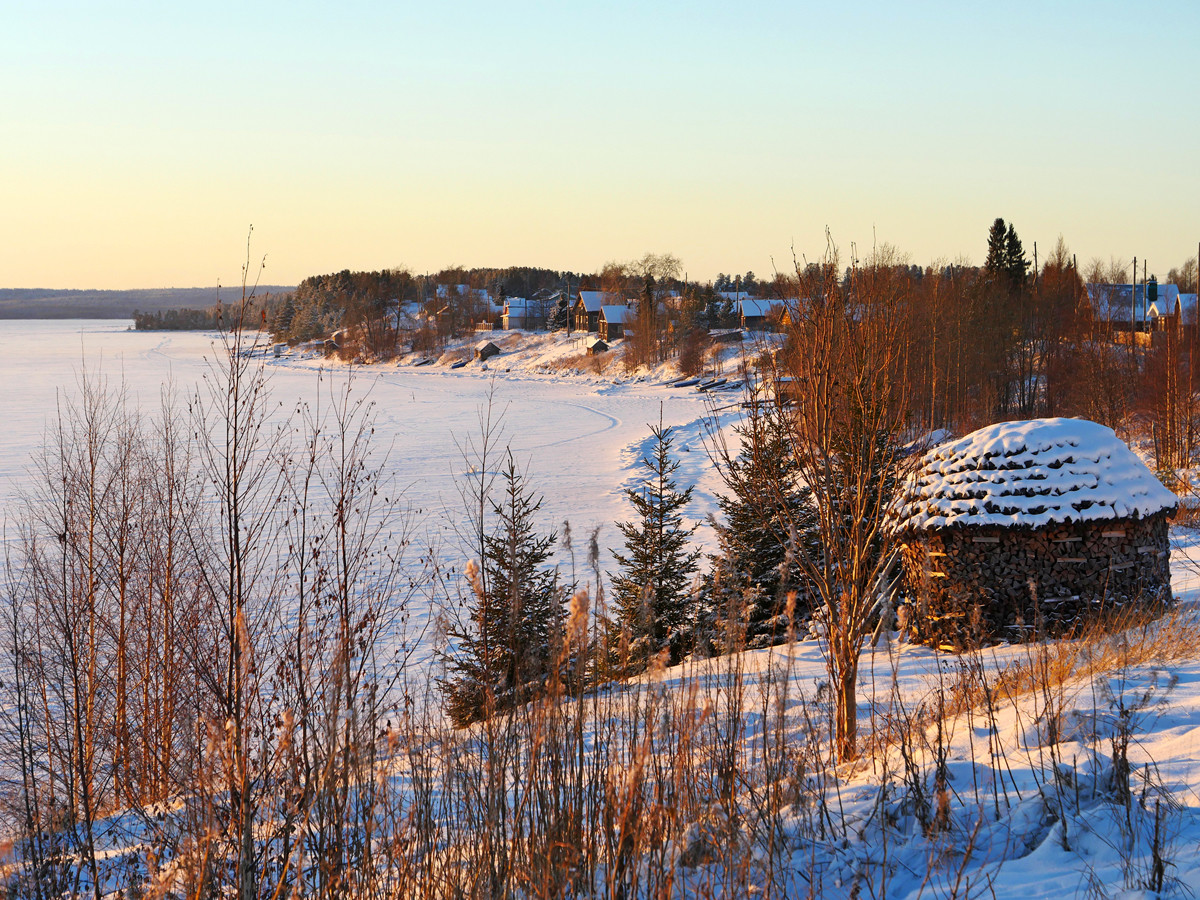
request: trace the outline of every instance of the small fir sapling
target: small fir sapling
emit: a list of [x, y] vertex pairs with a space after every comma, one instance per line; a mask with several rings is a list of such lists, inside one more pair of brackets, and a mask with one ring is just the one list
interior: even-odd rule
[[636, 672], [644, 668], [653, 657], [666, 650], [669, 663], [678, 663], [690, 648], [694, 612], [689, 583], [696, 571], [700, 552], [689, 548], [689, 539], [696, 527], [685, 527], [680, 513], [692, 498], [692, 487], [679, 491], [675, 475], [680, 463], [671, 459], [672, 428], [651, 426], [654, 443], [651, 453], [641, 461], [647, 475], [640, 486], [625, 491], [638, 517], [635, 521], [617, 523], [625, 539], [624, 552], [612, 551], [621, 571], [610, 579], [617, 616], [613, 625], [614, 639], [609, 646], [620, 648], [618, 655], [626, 658], [614, 660], [619, 669]]
[[443, 684], [448, 713], [457, 726], [468, 724], [528, 699], [547, 675], [552, 662], [552, 644], [561, 632], [563, 610], [557, 570], [547, 567], [557, 534], [539, 535], [533, 524], [543, 499], [535, 496], [509, 450], [501, 478], [503, 494], [500, 502], [490, 501], [497, 528], [483, 540], [482, 578], [475, 567], [468, 623], [448, 630], [458, 649], [447, 661], [451, 676]]

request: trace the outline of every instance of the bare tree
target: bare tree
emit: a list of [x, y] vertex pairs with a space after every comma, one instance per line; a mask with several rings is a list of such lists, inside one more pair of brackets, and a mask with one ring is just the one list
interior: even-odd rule
[[789, 329], [785, 371], [800, 383], [792, 413], [798, 472], [813, 493], [819, 546], [813, 549], [798, 541], [794, 549], [811, 593], [814, 618], [823, 636], [823, 647], [834, 699], [834, 737], [837, 758], [848, 761], [857, 755], [856, 689], [861, 645], [875, 623], [877, 590], [893, 555], [893, 539], [885, 523], [893, 488], [906, 467], [905, 438], [908, 412], [907, 371], [909, 363], [907, 282], [885, 258], [854, 269], [845, 284], [838, 279], [836, 249], [831, 249], [821, 269], [823, 275]]
[[257, 897], [260, 870], [258, 824], [265, 821], [274, 797], [268, 772], [277, 764], [272, 748], [273, 722], [263, 691], [265, 674], [273, 670], [272, 626], [277, 616], [271, 523], [282, 488], [280, 462], [275, 456], [286, 437], [286, 423], [272, 422], [270, 398], [262, 354], [254, 353], [262, 339], [247, 318], [251, 296], [248, 250], [241, 303], [229, 309], [218, 352], [189, 406], [197, 450], [198, 474], [205, 481], [218, 516], [203, 532], [191, 527], [188, 535], [206, 599], [219, 614], [210, 657], [216, 664], [202, 677], [219, 716], [209, 723], [209, 739], [217, 756], [221, 784], [208, 786], [221, 809], [235, 873], [233, 887], [240, 900]]

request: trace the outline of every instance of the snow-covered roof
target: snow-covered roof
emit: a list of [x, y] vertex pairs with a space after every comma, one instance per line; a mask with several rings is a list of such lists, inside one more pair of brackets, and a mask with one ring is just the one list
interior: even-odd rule
[[775, 300], [743, 297], [740, 301], [740, 314], [749, 317], [765, 317], [770, 316], [774, 308], [782, 308], [783, 305], [781, 301]]
[[1159, 286], [1157, 299], [1148, 306], [1148, 315], [1152, 318], [1163, 316], [1179, 316], [1182, 312], [1184, 319], [1193, 319], [1196, 306], [1196, 294], [1179, 292], [1177, 285], [1168, 284]]
[[1151, 303], [1147, 309], [1147, 316], [1152, 319], [1176, 314], [1178, 304], [1170, 302], [1166, 300], [1160, 299]]
[[1150, 515], [1176, 507], [1177, 499], [1111, 429], [1088, 420], [1054, 418], [998, 423], [928, 451], [902, 491], [894, 510], [897, 530], [968, 526], [1039, 527], [1052, 523], [1088, 521]]
[[596, 312], [600, 311], [601, 307], [618, 299], [617, 295], [608, 292], [600, 291], [580, 291], [579, 296], [587, 312]]
[[1178, 296], [1179, 305], [1185, 320], [1194, 321], [1197, 307], [1197, 294], [1180, 292]]
[[601, 314], [605, 321], [610, 324], [624, 324], [632, 320], [632, 311], [630, 308], [623, 305], [618, 306], [614, 305], [604, 305], [601, 309]]
[[[1094, 315], [1099, 320], [1128, 322], [1132, 313], [1137, 321], [1142, 321], [1150, 314], [1149, 310], [1152, 304], [1148, 284], [1143, 282], [1136, 285], [1128, 284], [1102, 284], [1090, 283], [1084, 286]], [[1154, 283], [1159, 315], [1173, 315], [1178, 311], [1177, 306], [1181, 296], [1177, 285], [1170, 283]]]

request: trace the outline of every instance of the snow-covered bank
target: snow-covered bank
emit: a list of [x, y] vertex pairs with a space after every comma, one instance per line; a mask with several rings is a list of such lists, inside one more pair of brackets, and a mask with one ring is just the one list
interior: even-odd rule
[[[1200, 630], [1194, 621], [1196, 541], [1190, 532], [1175, 531], [1175, 588], [1183, 610], [1175, 618], [1130, 629], [1125, 638], [1001, 647], [959, 657], [894, 643], [865, 649], [858, 714], [864, 757], [850, 765], [832, 766], [825, 732], [830, 703], [820, 645], [810, 641], [666, 669], [583, 693], [583, 681], [565, 680], [561, 693], [465, 732], [448, 731], [427, 669], [382, 665], [411, 676], [376, 718], [338, 744], [344, 706], [318, 707], [296, 728], [293, 713], [314, 696], [341, 698], [342, 661], [361, 651], [326, 648], [327, 678], [314, 694], [303, 683], [281, 693], [265, 682], [254, 819], [238, 838], [254, 843], [264, 882], [278, 876], [281, 896], [320, 877], [326, 852], [341, 852], [336, 877], [378, 879], [349, 895], [412, 896], [560, 896], [569, 877], [573, 896], [1047, 896], [1065, 891], [1096, 896], [1197, 887], [1196, 852], [1199, 837], [1195, 740], [1200, 709]], [[462, 453], [482, 405], [503, 413], [507, 437], [556, 511], [546, 524], [591, 508], [618, 519], [627, 514], [620, 492], [644, 451], [647, 422], [677, 423], [686, 481], [714, 478], [702, 447], [711, 399], [646, 380], [616, 383], [528, 368], [349, 367], [273, 353], [263, 358], [282, 409], [346, 385], [350, 370], [377, 405], [376, 437], [392, 444], [389, 468], [425, 504], [424, 524], [450, 541], [462, 506], [455, 489], [478, 463]], [[182, 798], [142, 815], [126, 810], [131, 793], [108, 793], [99, 822], [105, 885], [137, 892], [214, 858], [218, 870], [245, 846], [221, 835], [231, 780], [216, 769], [141, 796]], [[202, 373], [202, 338], [116, 335], [100, 343], [137, 351], [119, 360], [132, 396], [156, 402], [163, 360]], [[261, 670], [284, 676], [309, 670], [298, 638]], [[218, 707], [196, 760], [218, 758], [230, 720]], [[262, 609], [286, 606], [286, 588], [264, 593]], [[50, 370], [28, 381], [31, 393], [52, 385]], [[53, 645], [47, 645], [41, 672], [58, 671]], [[578, 642], [564, 651], [564, 670], [583, 654]], [[79, 860], [62, 854], [53, 859], [73, 876]], [[146, 653], [146, 686], [156, 683], [152, 653]], [[323, 628], [320, 596], [310, 621]], [[438, 560], [462, 558], [449, 543]], [[120, 732], [104, 724], [98, 741]], [[201, 677], [209, 657], [196, 655]]]
[[[1180, 613], [1119, 635], [1078, 642], [1003, 646], [959, 657], [893, 641], [865, 650], [859, 699], [862, 758], [840, 766], [831, 765], [826, 730], [830, 708], [820, 647], [814, 640], [712, 660], [696, 660], [575, 698], [566, 696], [454, 734], [414, 711], [387, 726], [369, 797], [376, 870], [356, 869], [352, 876], [379, 897], [495, 896], [526, 896], [922, 898], [1188, 897], [1200, 890], [1200, 642], [1195, 572], [1200, 545], [1192, 534], [1178, 534]], [[196, 875], [198, 837], [186, 816], [195, 804], [184, 801], [108, 816], [98, 824], [102, 876], [109, 890], [152, 884], [165, 895], [183, 893]], [[272, 807], [258, 818], [265, 857], [283, 856], [285, 832]], [[316, 862], [294, 848], [288, 870], [297, 884], [319, 878]], [[298, 831], [299, 846], [317, 847], [324, 834], [317, 822]]]

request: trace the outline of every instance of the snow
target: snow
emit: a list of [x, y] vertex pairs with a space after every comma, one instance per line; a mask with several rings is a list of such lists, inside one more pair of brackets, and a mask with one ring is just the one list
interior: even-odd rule
[[766, 317], [771, 315], [774, 310], [782, 309], [783, 305], [782, 301], [763, 298], [749, 298], [743, 297], [739, 302], [740, 308], [739, 313], [746, 317]]
[[[886, 897], [984, 896], [1010, 900], [1153, 896], [1146, 888], [1156, 800], [1162, 800], [1169, 895], [1197, 895], [1200, 880], [1200, 658], [1151, 661], [1068, 680], [1049, 715], [1038, 692], [1000, 706], [993, 725], [976, 715], [944, 717], [949, 813], [945, 832], [925, 836], [896, 789], [903, 764], [894, 747], [869, 754], [860, 765], [825, 770], [830, 834], [822, 844], [808, 839], [800, 806], [780, 819], [780, 834], [789, 849], [780, 869], [793, 896], [873, 896], [859, 878], [869, 865], [889, 867]], [[718, 483], [703, 447], [711, 439], [712, 407], [704, 394], [663, 388], [670, 367], [628, 376], [553, 367], [582, 348], [582, 339], [496, 334], [503, 351], [486, 374], [476, 362], [457, 372], [437, 366], [387, 365], [359, 370], [292, 350], [265, 358], [272, 390], [283, 406], [315, 398], [320, 378], [340, 384], [351, 372], [376, 403], [378, 443], [390, 449], [387, 464], [449, 564], [462, 559], [451, 536], [461, 517], [456, 489], [467, 466], [457, 445], [474, 431], [477, 411], [490, 401], [502, 414], [506, 439], [545, 497], [544, 526], [555, 527], [569, 517], [577, 537], [599, 526], [602, 569], [611, 567], [609, 548], [619, 539], [611, 523], [630, 515], [620, 489], [636, 482], [651, 423], [675, 425], [681, 484], [698, 488], [688, 518], [699, 523], [714, 508]], [[1061, 517], [1081, 515], [1072, 505], [1085, 497], [1108, 516], [1154, 513], [1175, 501], [1110, 430], [1093, 423], [1060, 419], [996, 425], [930, 451], [907, 514], [916, 528], [939, 524], [1028, 524], [1050, 514], [1030, 512], [1031, 504], [1055, 505]], [[125, 383], [133, 401], [153, 406], [168, 379], [185, 396], [202, 375], [215, 347], [210, 333], [130, 333], [123, 322], [0, 322], [0, 508], [7, 513], [60, 397], [71, 393], [81, 365]], [[722, 660], [699, 660], [645, 676], [639, 684], [683, 698], [695, 687], [720, 702], [727, 671], [745, 675], [750, 726], [742, 736], [748, 763], [768, 756], [762, 730], [769, 706], [758, 699], [785, 680], [791, 692], [785, 708], [790, 749], [804, 748], [826, 673], [819, 643], [805, 641]], [[858, 712], [862, 735], [903, 709], [928, 711], [968, 661], [895, 642], [863, 650]], [[1200, 536], [1176, 529], [1171, 553], [1173, 592], [1187, 615], [1195, 615], [1200, 595]], [[1132, 710], [1129, 756], [1137, 787], [1129, 812], [1103, 789], [1115, 725], [1125, 708]], [[148, 839], [148, 818], [130, 812], [101, 822], [99, 841], [114, 866]], [[990, 648], [981, 660], [991, 673], [1033, 658], [1039, 645]], [[679, 865], [680, 893], [702, 884], [703, 871]], [[926, 767], [936, 722], [914, 740]], [[1058, 742], [1050, 743], [1045, 725], [1052, 718], [1063, 727]], [[1011, 513], [986, 512], [988, 502], [1018, 507]], [[400, 791], [410, 783], [399, 765], [392, 776]], [[753, 786], [750, 766], [738, 778]], [[1046, 491], [1028, 498], [1014, 490]], [[696, 538], [712, 542], [705, 526]]]
[[[454, 532], [467, 524], [459, 493], [469, 468], [460, 447], [478, 431], [478, 412], [491, 403], [501, 423], [500, 447], [509, 446], [544, 502], [538, 528], [562, 534], [564, 521], [571, 524], [582, 576], [584, 539], [596, 530], [601, 572], [614, 570], [612, 552], [622, 539], [614, 524], [632, 515], [622, 488], [635, 485], [651, 422], [676, 428], [681, 487], [695, 486], [695, 498], [684, 517], [699, 527], [694, 539], [707, 551], [716, 544], [705, 518], [715, 510], [719, 479], [703, 448], [714, 400], [693, 390], [671, 390], [661, 384], [678, 372], [669, 365], [638, 373], [625, 373], [618, 363], [603, 377], [588, 369], [556, 369], [553, 364], [584, 352], [584, 335], [531, 335], [520, 332], [492, 332], [490, 337], [503, 350], [483, 367], [477, 360], [454, 372], [444, 364], [355, 366], [292, 348], [276, 359], [273, 344], [264, 336], [262, 351], [270, 389], [284, 411], [301, 401], [311, 403], [353, 374], [357, 391], [367, 392], [375, 405], [375, 446], [414, 515], [415, 545], [436, 548], [452, 592], [467, 557]], [[164, 385], [171, 384], [182, 403], [193, 392], [218, 349], [212, 332], [130, 332], [127, 322], [111, 320], [27, 321], [0, 321], [0, 424], [0, 520], [16, 523], [15, 500], [60, 401], [75, 393], [80, 368], [103, 373], [112, 387], [124, 382], [132, 402], [150, 411], [157, 409]], [[412, 611], [414, 632], [430, 622], [445, 598], [429, 597], [423, 607]], [[569, 572], [573, 560], [561, 550], [554, 560]], [[474, 338], [465, 340], [446, 359], [475, 345]]]
[[621, 299], [616, 295], [608, 292], [600, 291], [580, 291], [578, 295], [580, 300], [582, 300], [585, 311], [589, 312], [597, 312], [604, 306], [606, 301], [613, 301]]
[[601, 318], [609, 324], [624, 324], [632, 321], [633, 312], [629, 307], [622, 305], [604, 305], [601, 310]]
[[1112, 430], [1100, 424], [1080, 419], [1055, 418], [998, 423], [928, 451], [906, 486], [896, 508], [899, 530], [962, 526], [1038, 527], [1053, 523], [1148, 516], [1176, 507], [1177, 499]]

